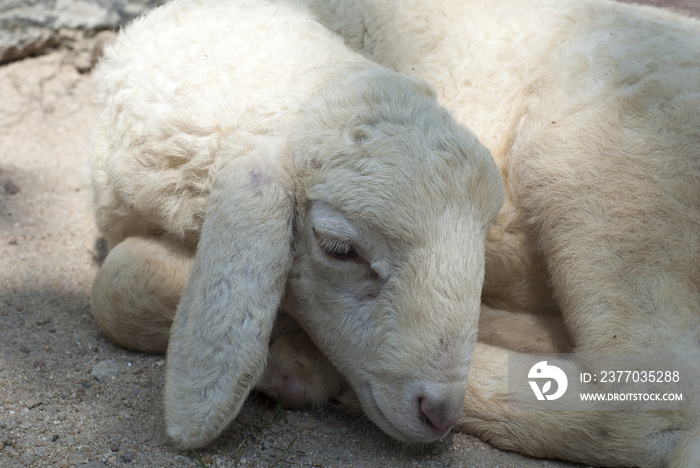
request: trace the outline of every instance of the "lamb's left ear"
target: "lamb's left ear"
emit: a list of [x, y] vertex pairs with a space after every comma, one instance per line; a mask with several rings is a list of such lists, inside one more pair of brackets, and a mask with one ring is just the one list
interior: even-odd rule
[[293, 182], [282, 141], [263, 143], [245, 155], [229, 159], [222, 157], [213, 180], [209, 202], [193, 267], [173, 323], [168, 350], [165, 401], [167, 433], [183, 448], [192, 448], [204, 445], [213, 439], [235, 418], [247, 396], [263, 372], [267, 359], [270, 334], [283, 293], [287, 274], [292, 262], [292, 230], [294, 207]]

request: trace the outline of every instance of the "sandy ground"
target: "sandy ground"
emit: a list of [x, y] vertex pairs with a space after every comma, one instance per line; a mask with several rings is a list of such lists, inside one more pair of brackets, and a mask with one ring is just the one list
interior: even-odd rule
[[[161, 404], [165, 358], [126, 351], [113, 345], [101, 334], [89, 312], [88, 301], [91, 283], [98, 267], [99, 243], [88, 206], [85, 157], [97, 108], [93, 103], [91, 76], [87, 71], [94, 41], [79, 42], [80, 53], [64, 50], [0, 67], [0, 467], [49, 466], [197, 466], [194, 454], [174, 449], [165, 437]], [[495, 449], [468, 435], [453, 433], [435, 445], [410, 449], [386, 437], [367, 420], [350, 417], [336, 407], [302, 411], [280, 411], [267, 399], [253, 395], [236, 421], [213, 443], [198, 452], [206, 466], [286, 466], [291, 463], [305, 466], [394, 467], [573, 467], [578, 465], [533, 459]], [[678, 0], [677, 4], [698, 12], [697, 0]]]

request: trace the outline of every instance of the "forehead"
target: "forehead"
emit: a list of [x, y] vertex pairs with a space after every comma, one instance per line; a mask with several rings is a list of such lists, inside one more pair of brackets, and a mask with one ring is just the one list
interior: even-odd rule
[[368, 228], [380, 229], [388, 237], [407, 240], [421, 235], [428, 228], [434, 228], [437, 221], [449, 210], [452, 217], [479, 218], [472, 201], [479, 171], [478, 155], [468, 154], [469, 148], [448, 148], [410, 131], [391, 136], [385, 134], [380, 138], [369, 138], [360, 145], [333, 158], [329, 158], [320, 165], [315, 181], [308, 190], [309, 201], [321, 201], [343, 212], [351, 221], [367, 224]]

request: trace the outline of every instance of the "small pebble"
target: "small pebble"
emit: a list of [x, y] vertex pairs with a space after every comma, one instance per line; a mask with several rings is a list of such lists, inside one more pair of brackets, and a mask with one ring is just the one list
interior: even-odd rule
[[316, 419], [312, 418], [309, 419], [304, 421], [300, 424], [299, 423], [299, 428], [304, 429], [310, 430], [314, 430], [318, 428], [319, 427], [319, 423]]
[[27, 408], [31, 409], [41, 405], [43, 404], [43, 401], [39, 399], [32, 399], [27, 402], [26, 407]]
[[79, 468], [102, 468], [107, 466], [102, 462], [98, 460], [95, 460], [79, 466]]
[[28, 451], [25, 451], [20, 457], [20, 461], [26, 465], [24, 466], [28, 466], [30, 465], [34, 462], [35, 458], [34, 454]]
[[91, 374], [94, 378], [100, 382], [103, 382], [110, 379], [118, 376], [120, 372], [120, 368], [118, 363], [110, 359], [99, 362], [99, 363], [93, 366]]
[[4, 189], [6, 194], [10, 195], [14, 195], [20, 192], [20, 187], [16, 185], [13, 181], [7, 181], [4, 185]]

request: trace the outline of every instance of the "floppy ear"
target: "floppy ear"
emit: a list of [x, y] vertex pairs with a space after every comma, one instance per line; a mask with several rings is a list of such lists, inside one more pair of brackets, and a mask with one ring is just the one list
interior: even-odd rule
[[206, 444], [219, 434], [237, 415], [248, 394], [263, 372], [267, 359], [270, 334], [283, 293], [287, 274], [291, 265], [294, 200], [290, 170], [283, 154], [283, 142], [275, 141], [258, 146], [244, 156], [222, 157], [213, 180], [209, 202], [193, 267], [174, 320], [168, 349], [165, 400], [167, 433], [182, 447], [191, 448]]

